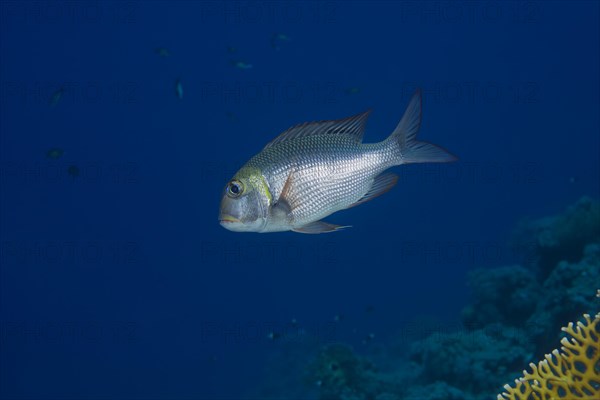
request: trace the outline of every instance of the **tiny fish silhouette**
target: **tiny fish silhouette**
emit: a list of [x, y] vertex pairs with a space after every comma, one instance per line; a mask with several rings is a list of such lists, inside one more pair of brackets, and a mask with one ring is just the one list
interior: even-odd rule
[[57, 105], [61, 99], [64, 93], [64, 87], [61, 86], [59, 89], [54, 92], [50, 98], [49, 103], [51, 107], [53, 107]]
[[50, 148], [46, 153], [47, 158], [54, 159], [58, 159], [62, 157], [64, 153], [64, 150], [60, 148]]
[[160, 48], [156, 48], [155, 51], [158, 55], [162, 57], [166, 57], [170, 56], [170, 52], [169, 50], [165, 48], [159, 47]]
[[183, 87], [180, 79], [177, 79], [175, 83], [175, 90], [176, 96], [180, 99], [184, 98], [183, 97]]
[[239, 69], [252, 69], [253, 67], [253, 65], [248, 63], [244, 61], [234, 60], [232, 60], [231, 63], [233, 66]]

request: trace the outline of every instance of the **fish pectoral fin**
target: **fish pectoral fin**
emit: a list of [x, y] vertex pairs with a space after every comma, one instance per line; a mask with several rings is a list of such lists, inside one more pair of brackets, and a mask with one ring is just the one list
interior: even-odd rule
[[278, 219], [283, 219], [289, 223], [293, 223], [293, 216], [291, 207], [289, 203], [284, 199], [280, 198], [277, 202], [272, 205], [271, 210], [271, 217]]
[[398, 175], [391, 173], [385, 173], [379, 175], [375, 178], [371, 187], [363, 197], [348, 207], [349, 208], [353, 207], [371, 200], [385, 193], [395, 186], [398, 180]]
[[285, 183], [279, 196], [277, 200], [272, 207], [272, 212], [279, 214], [285, 214], [289, 222], [293, 222], [293, 212], [300, 204], [298, 197], [295, 193], [293, 186], [294, 174], [295, 171], [292, 169], [289, 173]]
[[293, 178], [294, 170], [292, 169], [289, 173], [278, 199], [271, 205], [270, 213], [273, 218], [284, 220], [289, 224], [293, 224], [294, 220], [293, 210], [299, 205], [293, 190]]
[[343, 226], [327, 223], [323, 221], [316, 221], [297, 228], [293, 228], [292, 231], [300, 233], [311, 234], [316, 234], [334, 232], [345, 228], [349, 228], [351, 226]]

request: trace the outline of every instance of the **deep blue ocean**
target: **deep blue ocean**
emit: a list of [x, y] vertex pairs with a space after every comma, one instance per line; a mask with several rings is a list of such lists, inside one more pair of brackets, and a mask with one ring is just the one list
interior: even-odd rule
[[[423, 337], [426, 326], [460, 327], [462, 309], [473, 300], [467, 272], [477, 268], [494, 268], [522, 263], [522, 254], [509, 246], [519, 220], [557, 215], [584, 196], [597, 200], [600, 195], [600, 9], [598, 1], [564, 2], [382, 2], [5, 1], [0, 2], [0, 185], [0, 399], [279, 399], [370, 398], [322, 395], [323, 380], [305, 376], [312, 352], [332, 343], [342, 344], [391, 372], [401, 361], [412, 342]], [[330, 216], [325, 220], [352, 228], [325, 235], [236, 233], [222, 228], [217, 220], [223, 188], [236, 171], [280, 132], [301, 122], [344, 118], [372, 108], [364, 141], [381, 141], [393, 131], [417, 87], [423, 92], [423, 118], [418, 138], [444, 147], [460, 158], [452, 164], [417, 164], [392, 168], [401, 180], [390, 192], [370, 202]], [[531, 360], [507, 367], [519, 374]], [[374, 396], [372, 400], [416, 398]]]

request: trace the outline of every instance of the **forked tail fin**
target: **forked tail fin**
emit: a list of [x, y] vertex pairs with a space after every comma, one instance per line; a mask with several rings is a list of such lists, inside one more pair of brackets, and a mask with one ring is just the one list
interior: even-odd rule
[[417, 141], [416, 136], [419, 130], [421, 122], [421, 92], [419, 88], [412, 97], [408, 106], [401, 120], [391, 135], [386, 140], [390, 145], [394, 147], [394, 164], [398, 165], [410, 163], [428, 163], [451, 162], [457, 160], [457, 157], [440, 147], [427, 142]]

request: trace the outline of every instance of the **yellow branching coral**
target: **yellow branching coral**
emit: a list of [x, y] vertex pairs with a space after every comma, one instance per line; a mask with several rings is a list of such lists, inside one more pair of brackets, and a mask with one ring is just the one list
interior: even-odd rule
[[[505, 385], [505, 392], [498, 396], [497, 400], [543, 400], [600, 399], [600, 312], [592, 319], [588, 314], [583, 315], [584, 321], [576, 324], [571, 323], [561, 329], [571, 337], [562, 339], [560, 351], [556, 349], [537, 365], [530, 363], [531, 372], [523, 371], [523, 376], [515, 381], [515, 386]], [[600, 298], [600, 289], [596, 295]]]

